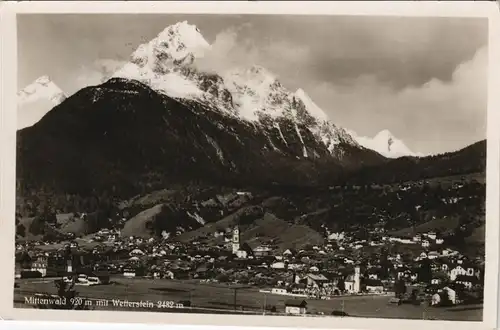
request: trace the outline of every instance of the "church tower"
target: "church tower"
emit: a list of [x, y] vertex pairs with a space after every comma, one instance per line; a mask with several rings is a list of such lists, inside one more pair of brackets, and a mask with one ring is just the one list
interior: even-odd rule
[[66, 262], [66, 267], [67, 273], [72, 273], [73, 271], [73, 264], [71, 259], [67, 259]]
[[235, 226], [233, 229], [232, 242], [232, 253], [235, 254], [240, 250], [240, 234], [238, 226]]
[[66, 270], [68, 273], [72, 273], [74, 271], [73, 262], [73, 257], [70, 245], [67, 245], [65, 248], [63, 256], [66, 262]]
[[354, 280], [353, 290], [355, 293], [359, 293], [361, 288], [360, 281], [360, 267], [358, 266], [355, 267]]

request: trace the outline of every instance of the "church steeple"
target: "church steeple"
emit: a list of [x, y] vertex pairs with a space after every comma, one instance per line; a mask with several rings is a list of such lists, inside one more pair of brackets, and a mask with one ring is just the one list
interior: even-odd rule
[[240, 251], [240, 235], [239, 228], [240, 227], [236, 226], [233, 228], [232, 243], [232, 253], [235, 254], [236, 254], [239, 249]]

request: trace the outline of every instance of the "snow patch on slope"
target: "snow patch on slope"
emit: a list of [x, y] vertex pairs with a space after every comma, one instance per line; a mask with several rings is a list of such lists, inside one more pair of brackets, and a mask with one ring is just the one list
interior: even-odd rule
[[216, 152], [217, 156], [222, 163], [226, 162], [225, 161], [224, 155], [220, 147], [214, 139], [205, 134], [205, 136], [207, 140], [214, 148]]
[[198, 223], [202, 225], [202, 226], [205, 225], [206, 221], [198, 214], [196, 212], [193, 214], [192, 214], [188, 211], [187, 210], [187, 215], [198, 222]]
[[250, 121], [258, 121], [260, 112], [272, 118], [276, 118], [282, 115], [287, 101], [288, 93], [279, 83], [274, 75], [265, 69], [259, 66], [252, 66], [251, 68], [245, 69], [236, 69], [229, 72], [223, 76], [226, 88], [230, 91], [233, 97], [233, 102], [238, 112], [241, 117]]
[[140, 81], [146, 84], [152, 88], [169, 96], [175, 98], [194, 98], [203, 96], [204, 94], [193, 81], [187, 79], [177, 72], [170, 72], [162, 73], [154, 72], [151, 67], [145, 66], [141, 68], [136, 64], [132, 63], [128, 63], [113, 75], [116, 77], [121, 77]]
[[280, 137], [287, 146], [288, 144], [288, 143], [285, 138], [278, 123], [274, 123], [273, 127], [274, 126], [277, 129], [280, 136]]
[[328, 117], [324, 111], [312, 101], [312, 99], [306, 94], [304, 90], [300, 89], [298, 89], [295, 93], [296, 96], [302, 101], [306, 108], [309, 113], [315, 118], [319, 120], [325, 121], [328, 120]]
[[303, 155], [306, 159], [308, 156], [307, 150], [303, 139], [303, 138], [297, 125], [296, 123], [294, 126], [294, 127], [297, 134], [303, 146]]

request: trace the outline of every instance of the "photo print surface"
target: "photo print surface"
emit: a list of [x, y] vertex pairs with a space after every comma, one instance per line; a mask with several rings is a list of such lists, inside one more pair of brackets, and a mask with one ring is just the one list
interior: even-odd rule
[[14, 309], [25, 309], [215, 314], [269, 317], [280, 316], [334, 319], [369, 318], [482, 322], [485, 285], [486, 164], [488, 61], [488, 19], [479, 17], [410, 17], [396, 16], [199, 14], [54, 14], [17, 14], [17, 118]]

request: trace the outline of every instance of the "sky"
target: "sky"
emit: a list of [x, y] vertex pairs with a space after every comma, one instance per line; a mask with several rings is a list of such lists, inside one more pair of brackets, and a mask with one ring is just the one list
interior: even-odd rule
[[457, 150], [486, 137], [487, 87], [487, 51], [488, 33], [487, 20], [479, 18], [331, 16], [233, 15], [105, 14], [25, 14], [18, 16], [18, 89], [22, 89], [40, 76], [47, 75], [68, 95], [86, 86], [98, 84], [127, 61], [137, 46], [153, 38], [169, 25], [185, 20], [197, 26], [205, 38], [213, 47], [213, 52], [199, 64], [207, 69], [222, 70], [260, 65], [277, 75], [281, 83], [292, 91], [300, 87], [324, 110], [333, 122], [362, 136], [373, 136], [379, 131], [387, 129], [404, 142], [412, 151], [431, 154]]

